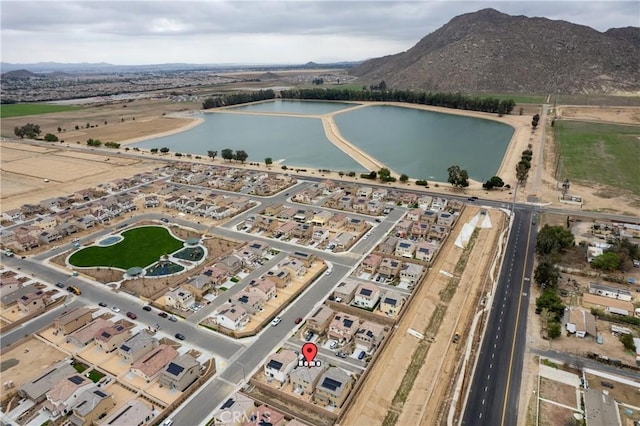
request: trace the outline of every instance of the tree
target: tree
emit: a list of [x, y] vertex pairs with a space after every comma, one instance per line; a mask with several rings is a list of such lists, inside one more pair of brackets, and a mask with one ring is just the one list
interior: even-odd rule
[[612, 252], [606, 252], [594, 258], [591, 263], [591, 267], [605, 271], [613, 271], [617, 270], [620, 266], [621, 262], [620, 256], [616, 253]]
[[57, 136], [51, 133], [46, 133], [44, 137], [44, 140], [50, 142], [56, 142], [59, 140]]
[[401, 175], [399, 179], [401, 182], [405, 182], [409, 180], [409, 177], [405, 174], [404, 173], [402, 174]]
[[228, 148], [226, 148], [221, 151], [221, 157], [225, 160], [231, 161], [234, 157], [233, 150]]
[[385, 167], [382, 167], [377, 173], [378, 176], [380, 180], [384, 182], [388, 181], [391, 175], [391, 173], [389, 169]]
[[271, 166], [273, 162], [273, 161], [271, 157], [267, 157], [266, 159], [265, 157], [265, 162], [266, 166]]
[[14, 130], [15, 135], [21, 138], [28, 137], [26, 138], [34, 139], [41, 133], [40, 126], [32, 123], [28, 123], [25, 125], [20, 127], [16, 126]]
[[243, 150], [236, 150], [233, 156], [233, 159], [242, 163], [248, 158], [248, 154]]
[[210, 157], [213, 161], [218, 154], [218, 151], [214, 150], [208, 150], [207, 153], [208, 157]]
[[460, 167], [456, 165], [451, 165], [447, 170], [449, 175], [448, 178], [448, 182], [452, 184], [455, 187], [469, 187], [468, 176], [468, 172], [464, 169], [460, 169]]
[[160, 152], [163, 153], [168, 153], [170, 151], [168, 147], [162, 147], [161, 149], [160, 147]]
[[571, 231], [561, 226], [553, 226], [545, 225], [538, 233], [536, 244], [536, 252], [541, 256], [552, 255], [556, 255], [569, 248], [574, 246], [574, 237]]
[[491, 189], [495, 187], [496, 188], [500, 188], [504, 186], [504, 182], [501, 178], [497, 176], [493, 176], [493, 177], [483, 184], [483, 187], [490, 190]]
[[630, 334], [625, 334], [627, 333], [620, 335], [620, 340], [623, 345], [625, 349], [625, 350], [635, 352], [636, 348], [635, 344], [634, 343], [633, 336]]
[[536, 299], [536, 307], [541, 310], [547, 309], [547, 310], [555, 315], [555, 319], [559, 319], [564, 313], [565, 307], [561, 299], [558, 295], [554, 289], [548, 288], [542, 291], [541, 296]]
[[158, 152], [158, 148], [153, 148], [149, 150], [151, 151], [150, 152], [153, 154], [157, 153]]
[[538, 264], [534, 272], [534, 278], [535, 282], [542, 286], [543, 285], [552, 287], [556, 288], [560, 276], [560, 272], [556, 266], [547, 258], [543, 258]]
[[535, 130], [538, 124], [538, 121], [533, 120], [531, 124], [534, 130]]
[[60, 127], [58, 127], [57, 130], [59, 133], [62, 132], [62, 128]]
[[547, 332], [550, 339], [554, 339], [560, 337], [561, 335], [561, 326], [560, 322], [556, 321], [553, 321], [548, 324]]

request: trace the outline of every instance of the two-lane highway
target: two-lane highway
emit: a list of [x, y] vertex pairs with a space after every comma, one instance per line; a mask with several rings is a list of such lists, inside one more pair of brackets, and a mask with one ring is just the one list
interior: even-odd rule
[[522, 365], [526, 339], [526, 316], [529, 299], [536, 233], [536, 227], [532, 222], [535, 217], [530, 208], [517, 208], [505, 252], [505, 257], [493, 301], [465, 409], [462, 420], [462, 425], [516, 425], [518, 400], [521, 378]]

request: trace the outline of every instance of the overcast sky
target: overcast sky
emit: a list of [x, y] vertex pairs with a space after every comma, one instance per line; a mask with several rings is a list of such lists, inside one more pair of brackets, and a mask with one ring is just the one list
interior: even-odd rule
[[588, 1], [410, 1], [292, 1], [270, 0], [253, 1], [235, 0], [170, 1], [154, 0], [140, 1], [96, 0], [80, 1], [50, 0], [37, 2], [26, 0], [0, 0], [2, 62], [27, 63], [50, 61], [61, 62], [106, 62], [114, 64], [151, 64], [177, 62], [208, 64], [238, 63], [247, 64], [272, 64], [361, 60], [404, 51], [457, 15], [489, 7], [512, 15], [541, 16], [590, 26], [600, 31], [613, 27], [638, 26], [640, 19], [640, 2]]

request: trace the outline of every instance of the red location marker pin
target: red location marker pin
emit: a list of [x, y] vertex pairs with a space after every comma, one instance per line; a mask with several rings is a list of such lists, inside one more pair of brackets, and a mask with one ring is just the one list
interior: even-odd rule
[[311, 363], [315, 358], [318, 350], [316, 345], [314, 343], [308, 342], [303, 345], [302, 349], [302, 353], [307, 363]]

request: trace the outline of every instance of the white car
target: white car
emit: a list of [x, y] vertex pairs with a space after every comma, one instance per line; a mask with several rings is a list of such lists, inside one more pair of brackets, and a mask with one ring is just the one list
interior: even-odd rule
[[112, 311], [117, 312], [115, 313], [120, 312], [120, 308], [116, 306], [114, 306], [110, 309], [112, 309]]
[[276, 326], [281, 322], [281, 318], [278, 316], [276, 317], [271, 321], [271, 325], [275, 327]]
[[331, 269], [327, 269], [325, 273], [325, 275], [329, 275], [333, 272], [332, 271]]

